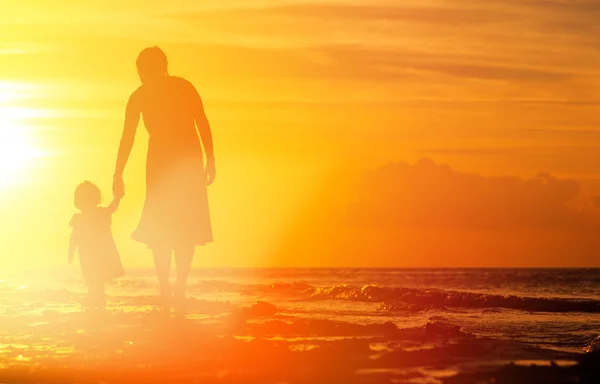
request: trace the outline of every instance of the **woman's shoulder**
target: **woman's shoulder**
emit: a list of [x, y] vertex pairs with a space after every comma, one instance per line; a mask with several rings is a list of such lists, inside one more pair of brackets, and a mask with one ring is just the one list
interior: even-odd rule
[[170, 75], [169, 78], [170, 78], [172, 82], [180, 84], [187, 84], [191, 85], [192, 83], [183, 77]]
[[146, 86], [143, 84], [139, 86], [131, 93], [130, 98], [140, 97], [140, 96], [146, 92], [147, 86]]
[[140, 85], [137, 89], [133, 91], [129, 97], [128, 104], [130, 106], [137, 105], [141, 103], [144, 92], [144, 85]]
[[191, 82], [186, 79], [179, 77], [173, 77], [176, 84], [177, 92], [186, 102], [195, 107], [198, 102], [200, 98], [198, 91], [192, 82]]
[[183, 89], [192, 90], [190, 89], [195, 89], [195, 88], [191, 81], [188, 80], [182, 77], [174, 76], [169, 76], [172, 82], [175, 86], [180, 87]]

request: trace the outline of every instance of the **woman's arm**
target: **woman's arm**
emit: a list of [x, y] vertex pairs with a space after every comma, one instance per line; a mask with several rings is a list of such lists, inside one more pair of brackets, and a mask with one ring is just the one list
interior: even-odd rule
[[207, 183], [208, 185], [212, 184], [216, 175], [214, 152], [213, 140], [209, 122], [206, 116], [201, 98], [196, 89], [194, 87], [194, 116], [197, 127], [207, 159], [206, 169], [207, 179]]
[[209, 122], [205, 114], [203, 108], [195, 117], [196, 124], [199, 132], [200, 136], [207, 158], [208, 159], [214, 161], [214, 153], [213, 140]]
[[125, 118], [124, 127], [120, 143], [114, 176], [113, 193], [116, 196], [124, 196], [124, 188], [122, 179], [123, 173], [131, 152], [134, 142], [136, 132], [139, 121], [141, 110], [139, 100], [139, 96], [136, 90], [130, 97], [127, 104]]

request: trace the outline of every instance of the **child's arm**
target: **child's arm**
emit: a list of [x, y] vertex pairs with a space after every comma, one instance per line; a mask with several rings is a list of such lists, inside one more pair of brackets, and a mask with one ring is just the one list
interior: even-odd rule
[[107, 207], [108, 209], [111, 214], [115, 212], [118, 209], [122, 196], [118, 195], [117, 194], [109, 206]]
[[68, 255], [68, 260], [69, 264], [73, 264], [74, 263], [75, 253], [77, 247], [77, 243], [75, 233], [75, 231], [73, 231], [70, 237]]

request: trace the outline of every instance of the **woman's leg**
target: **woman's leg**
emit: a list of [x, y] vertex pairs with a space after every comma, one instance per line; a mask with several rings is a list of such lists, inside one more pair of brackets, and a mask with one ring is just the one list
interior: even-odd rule
[[177, 272], [177, 277], [175, 293], [175, 297], [179, 299], [185, 299], [185, 294], [187, 278], [190, 272], [191, 266], [195, 251], [195, 245], [189, 245], [191, 246], [182, 247], [175, 250], [175, 260]]
[[163, 249], [156, 249], [152, 249], [155, 266], [156, 271], [159, 282], [160, 288], [160, 293], [163, 300], [168, 300], [171, 296], [171, 289], [169, 281], [170, 268], [171, 260], [171, 250]]

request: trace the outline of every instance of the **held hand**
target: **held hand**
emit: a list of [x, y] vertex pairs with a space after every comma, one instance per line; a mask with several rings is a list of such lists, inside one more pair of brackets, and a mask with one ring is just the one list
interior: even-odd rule
[[120, 189], [113, 192], [114, 199], [118, 201], [119, 201], [123, 198], [125, 194], [124, 192], [124, 188], [122, 189]]
[[214, 158], [210, 159], [210, 157], [207, 162], [207, 164], [205, 168], [205, 172], [207, 177], [207, 186], [212, 184], [214, 181], [216, 175], [216, 171]]
[[122, 199], [125, 194], [124, 182], [123, 181], [122, 176], [119, 176], [115, 175], [113, 181], [113, 195], [115, 198]]

